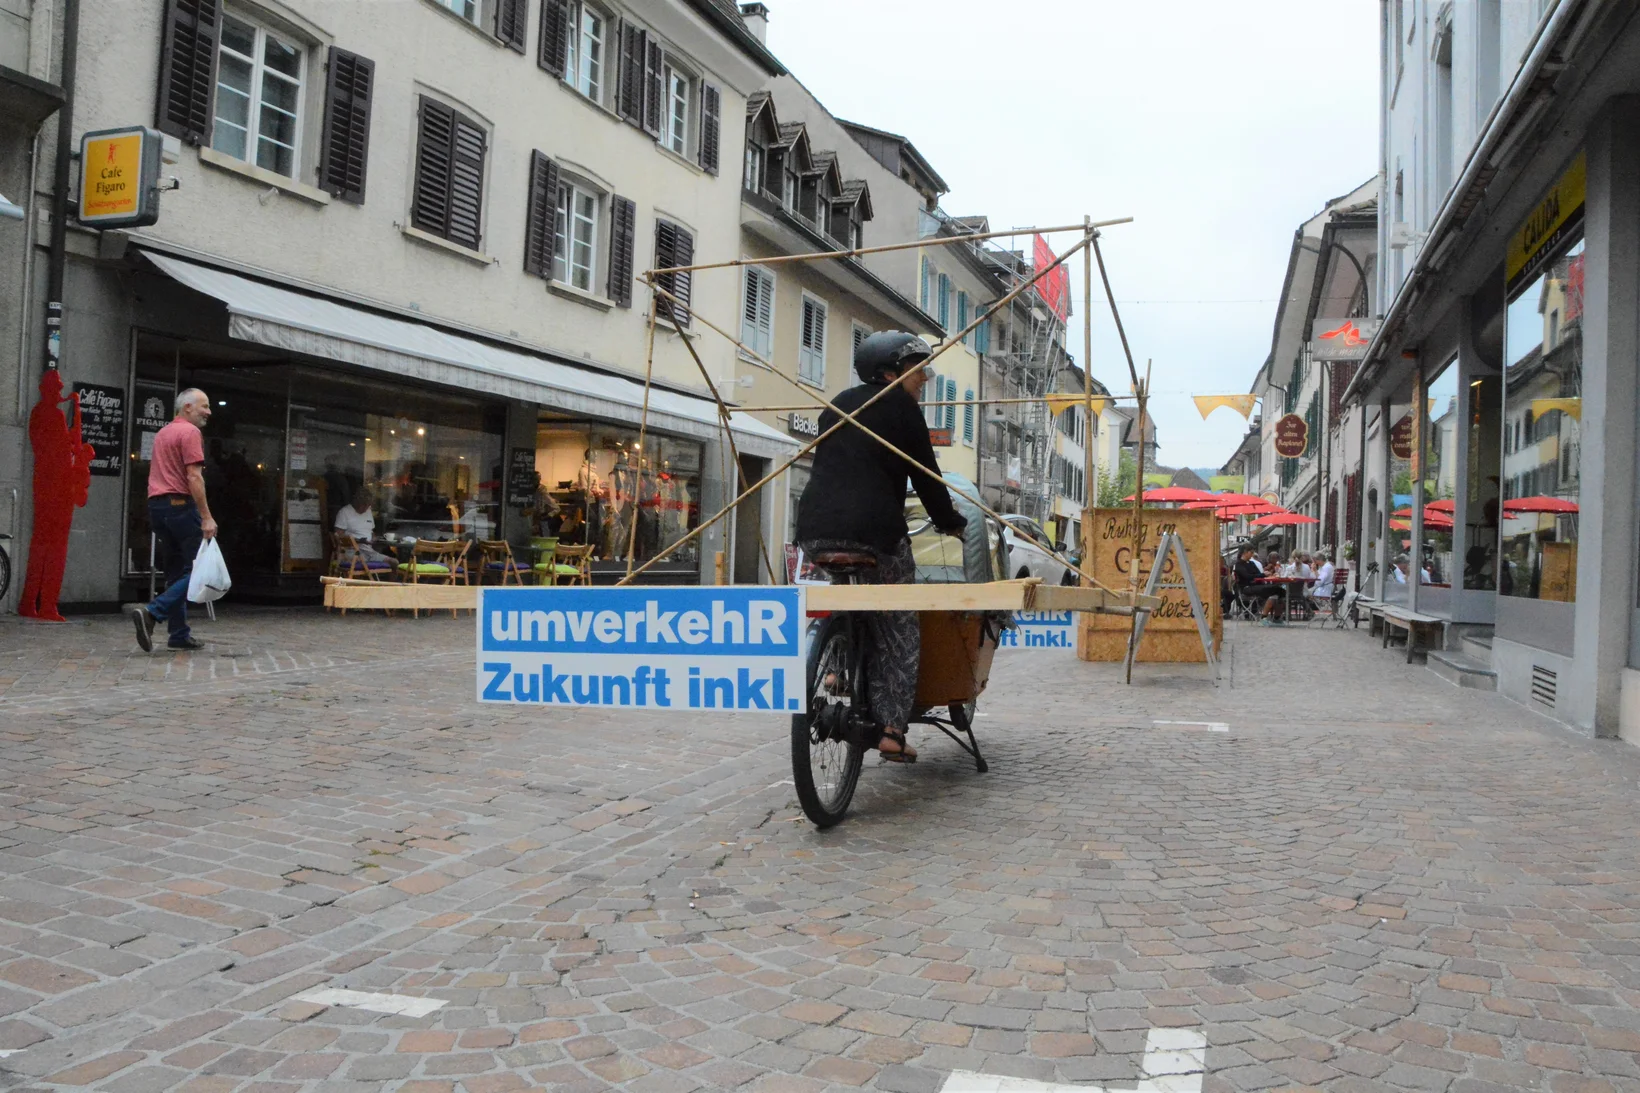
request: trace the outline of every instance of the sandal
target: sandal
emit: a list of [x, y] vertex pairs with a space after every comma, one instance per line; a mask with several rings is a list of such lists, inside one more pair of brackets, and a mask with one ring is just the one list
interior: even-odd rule
[[[909, 744], [903, 731], [884, 728], [878, 743], [878, 749], [882, 759], [889, 762], [912, 763], [917, 762], [918, 754]], [[887, 751], [882, 747], [885, 742], [894, 744], [897, 750]]]

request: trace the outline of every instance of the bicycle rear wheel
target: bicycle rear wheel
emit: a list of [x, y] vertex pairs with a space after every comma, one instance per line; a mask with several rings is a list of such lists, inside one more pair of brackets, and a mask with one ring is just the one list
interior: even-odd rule
[[808, 818], [820, 828], [832, 827], [844, 818], [857, 785], [863, 759], [862, 749], [848, 737], [851, 715], [865, 712], [855, 704], [865, 691], [858, 669], [859, 650], [855, 648], [854, 629], [845, 618], [834, 615], [822, 621], [811, 643], [807, 669], [808, 713], [793, 715], [791, 733], [794, 783], [801, 806]]

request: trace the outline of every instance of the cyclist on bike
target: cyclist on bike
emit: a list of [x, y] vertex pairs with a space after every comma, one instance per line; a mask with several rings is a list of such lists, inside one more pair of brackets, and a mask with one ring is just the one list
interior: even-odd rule
[[[940, 473], [919, 398], [928, 378], [922, 364], [933, 354], [928, 342], [907, 332], [885, 331], [868, 336], [855, 351], [854, 367], [863, 382], [835, 397], [835, 405], [933, 472], [934, 477], [912, 473], [905, 460], [849, 422], [816, 447], [810, 479], [799, 503], [796, 539], [808, 557], [824, 551], [851, 551], [875, 554], [877, 565], [861, 574], [867, 583], [911, 583], [916, 575], [904, 510], [908, 475], [935, 527], [947, 534], [961, 536], [967, 526], [938, 477]], [[914, 701], [920, 652], [920, 623], [915, 612], [870, 612], [875, 651], [867, 665], [870, 707], [881, 731], [877, 750], [894, 761], [913, 761], [916, 757], [905, 736]], [[818, 420], [822, 434], [843, 419], [829, 407]], [[891, 386], [895, 388], [861, 412], [859, 408]]]

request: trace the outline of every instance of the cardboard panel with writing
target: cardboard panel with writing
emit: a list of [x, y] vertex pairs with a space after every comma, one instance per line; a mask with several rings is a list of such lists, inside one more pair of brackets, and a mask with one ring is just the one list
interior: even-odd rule
[[[1091, 561], [1093, 578], [1109, 588], [1128, 589], [1136, 563], [1141, 590], [1148, 579], [1161, 533], [1170, 527], [1180, 534], [1202, 605], [1205, 609], [1216, 652], [1222, 647], [1223, 624], [1219, 585], [1218, 523], [1216, 513], [1144, 507], [1136, 523], [1132, 507], [1094, 509], [1084, 525], [1084, 557]], [[1186, 589], [1160, 589], [1163, 605], [1149, 620], [1136, 660], [1143, 662], [1206, 662]], [[1131, 622], [1129, 617], [1096, 613], [1081, 614], [1076, 652], [1081, 660], [1120, 661], [1125, 657]], [[1181, 580], [1171, 558], [1161, 576], [1164, 584]]]
[[506, 478], [506, 503], [510, 506], [521, 508], [534, 507], [540, 478], [537, 469], [537, 454], [534, 448], [515, 447], [510, 449]]

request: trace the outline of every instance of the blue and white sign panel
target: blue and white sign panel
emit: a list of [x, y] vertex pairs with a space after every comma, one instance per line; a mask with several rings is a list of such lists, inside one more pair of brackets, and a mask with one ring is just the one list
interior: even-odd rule
[[806, 711], [805, 664], [806, 619], [802, 587], [516, 587], [494, 586], [480, 589], [477, 655], [477, 696], [481, 702], [583, 706], [794, 713]]
[[1013, 617], [1016, 627], [1003, 631], [999, 641], [999, 648], [1054, 649], [1072, 649], [1075, 645], [1072, 611], [1045, 611], [1040, 612], [1016, 612]]

